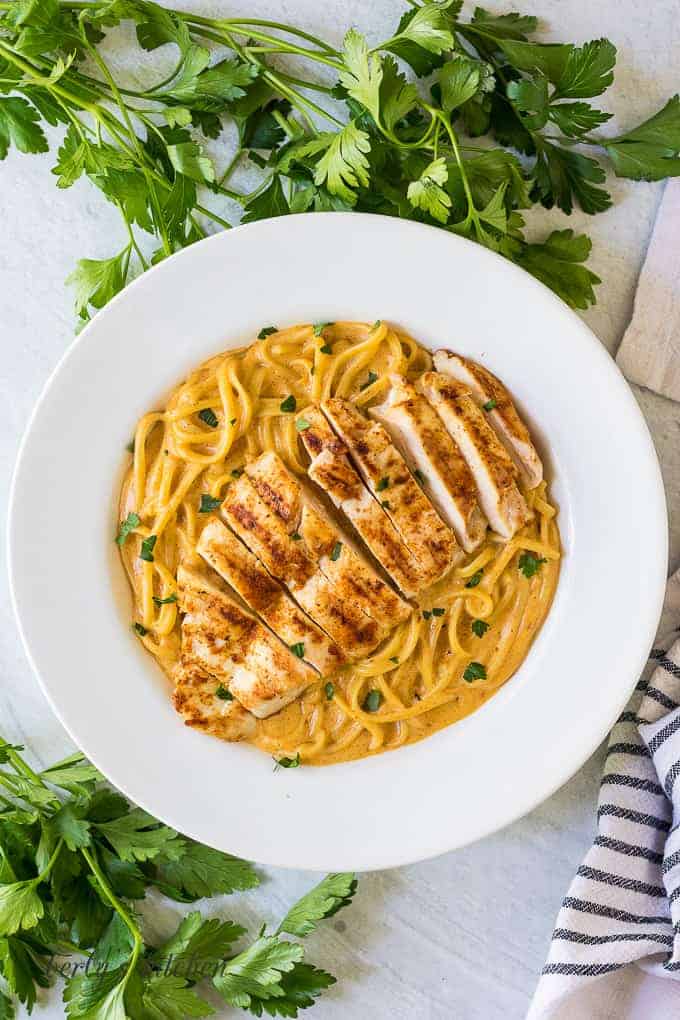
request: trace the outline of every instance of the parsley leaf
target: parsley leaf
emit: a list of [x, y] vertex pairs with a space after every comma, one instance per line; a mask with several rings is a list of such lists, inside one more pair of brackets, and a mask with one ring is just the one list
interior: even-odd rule
[[486, 679], [487, 675], [485, 666], [478, 662], [472, 661], [467, 666], [463, 674], [464, 681], [471, 682], [477, 679]]
[[290, 650], [295, 656], [299, 658], [304, 658], [305, 646], [303, 642], [297, 642], [289, 646]]
[[172, 829], [159, 823], [142, 809], [135, 808], [119, 818], [110, 821], [96, 823], [97, 832], [104, 837], [123, 861], [145, 861], [150, 860], [162, 853], [167, 854], [171, 849], [171, 844], [175, 844], [171, 850], [179, 849], [177, 833]]
[[0, 97], [0, 160], [5, 159], [11, 143], [21, 152], [28, 153], [39, 153], [48, 151], [48, 144], [45, 136], [38, 122], [40, 118], [37, 110], [23, 98], [15, 97]]
[[156, 596], [152, 597], [153, 602], [158, 606], [169, 604], [176, 603], [178, 598], [176, 593], [174, 593], [169, 596], [163, 598]]
[[200, 500], [199, 513], [208, 513], [216, 509], [221, 505], [222, 501], [221, 499], [211, 496], [210, 494], [202, 493]]
[[205, 919], [196, 911], [188, 914], [180, 923], [176, 931], [155, 950], [151, 957], [152, 961], [161, 967], [171, 961], [173, 965], [173, 973], [179, 973], [191, 977], [191, 966], [208, 962], [218, 963], [221, 958], [229, 954], [231, 947], [245, 932], [244, 928], [230, 921], [223, 922], [216, 918]]
[[376, 492], [381, 492], [388, 488], [390, 483], [389, 477], [381, 477], [375, 487]]
[[279, 768], [287, 769], [301, 767], [300, 755], [298, 751], [293, 758], [285, 756], [278, 759], [274, 759], [276, 763], [275, 767], [275, 771]]
[[310, 422], [303, 418], [298, 418], [295, 423], [296, 431], [300, 432], [308, 430], [311, 426]]
[[279, 331], [277, 326], [268, 326], [261, 329], [258, 334], [258, 339], [264, 339], [269, 336]]
[[541, 565], [548, 561], [543, 557], [537, 557], [533, 554], [529, 552], [525, 552], [520, 556], [518, 564], [519, 570], [523, 573], [526, 578], [532, 578], [540, 569]]
[[362, 705], [363, 711], [372, 713], [379, 709], [383, 700], [383, 695], [378, 689], [371, 689], [367, 694]]
[[154, 562], [154, 556], [153, 551], [157, 541], [157, 535], [151, 535], [142, 540], [139, 557], [143, 560], [149, 562]]
[[465, 585], [465, 589], [471, 589], [479, 585], [482, 579], [483, 574], [483, 570], [480, 569], [473, 574], [468, 580]]
[[571, 49], [562, 74], [556, 84], [556, 91], [554, 97], [574, 99], [593, 97], [602, 94], [614, 81], [613, 69], [616, 62], [616, 48], [608, 39], [599, 39]]
[[330, 559], [333, 561], [337, 561], [340, 557], [342, 550], [343, 542], [339, 541], [335, 543], [330, 554]]
[[198, 414], [199, 419], [212, 428], [217, 428], [219, 424], [219, 420], [211, 408], [203, 408]]
[[452, 200], [443, 187], [448, 181], [448, 172], [444, 158], [440, 157], [429, 164], [422, 172], [419, 178], [408, 185], [407, 198], [413, 207], [427, 213], [440, 223], [446, 223], [448, 219]]
[[332, 700], [334, 696], [335, 690], [334, 684], [330, 681], [325, 684], [324, 690], [325, 694], [327, 700]]
[[238, 858], [181, 837], [168, 845], [172, 848], [172, 855], [161, 854], [152, 861], [152, 881], [164, 894], [181, 901], [190, 901], [220, 894], [228, 894], [253, 888], [259, 885], [259, 879], [251, 864]]
[[0, 933], [5, 936], [13, 934], [21, 929], [30, 929], [36, 926], [45, 913], [45, 907], [36, 889], [37, 880], [26, 880], [0, 886]]
[[86, 319], [88, 304], [97, 309], [102, 307], [124, 288], [126, 277], [124, 267], [126, 259], [126, 249], [118, 254], [108, 259], [99, 260], [83, 259], [78, 262], [75, 271], [67, 278], [66, 283], [73, 285], [75, 292], [75, 304], [76, 314]]
[[497, 407], [497, 402], [495, 398], [487, 400], [483, 405], [483, 411], [489, 412]]
[[617, 176], [639, 180], [656, 181], [667, 177], [680, 175], [680, 96], [676, 95], [658, 112], [634, 129], [606, 143], [606, 150], [612, 160]]
[[288, 912], [279, 926], [277, 934], [284, 932], [300, 937], [305, 937], [316, 929], [319, 921], [336, 913], [351, 902], [357, 888], [356, 876], [352, 873], [328, 874], [318, 885], [300, 899]]
[[280, 404], [280, 411], [284, 413], [295, 413], [297, 406], [297, 402], [295, 396], [291, 394], [286, 397]]
[[479, 638], [483, 637], [489, 628], [490, 625], [485, 621], [480, 619], [476, 619], [472, 621], [471, 628], [473, 633]]
[[365, 382], [361, 384], [360, 388], [361, 392], [367, 388], [378, 380], [378, 374], [373, 371], [369, 371], [368, 376]]
[[122, 546], [131, 532], [140, 525], [141, 521], [139, 516], [134, 512], [129, 512], [125, 520], [120, 522], [119, 530], [115, 540], [118, 545]]
[[525, 245], [515, 258], [517, 263], [560, 295], [571, 307], [584, 309], [595, 302], [594, 286], [600, 283], [600, 278], [582, 264], [587, 259], [591, 249], [591, 241], [586, 235], [575, 235], [571, 229], [555, 231], [542, 243]]
[[368, 170], [369, 162], [366, 155], [370, 150], [371, 145], [368, 134], [356, 126], [355, 121], [351, 121], [337, 134], [330, 133], [320, 136], [317, 140], [327, 142], [327, 147], [317, 164], [314, 180], [317, 185], [325, 185], [331, 195], [336, 195], [349, 205], [354, 205], [357, 199], [356, 188], [367, 187], [369, 182]]
[[280, 993], [282, 975], [292, 970], [295, 964], [301, 962], [304, 954], [302, 946], [298, 944], [280, 940], [275, 936], [263, 935], [244, 951], [227, 962], [213, 978], [214, 986], [227, 1003], [236, 1008], [248, 1009], [259, 999], [267, 1000], [278, 997]]
[[[184, 1020], [188, 1017], [204, 1017], [212, 1015], [215, 1011], [209, 1003], [197, 995], [186, 979], [172, 974], [153, 973], [143, 982], [142, 1001], [145, 1012], [144, 1016], [154, 1020]], [[109, 1020], [108, 1015], [104, 1020]]]

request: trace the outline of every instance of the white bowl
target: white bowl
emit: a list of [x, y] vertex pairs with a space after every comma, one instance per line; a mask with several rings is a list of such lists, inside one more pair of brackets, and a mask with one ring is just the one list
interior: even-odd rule
[[[667, 525], [662, 481], [649, 433], [630, 390], [605, 350], [574, 313], [540, 283], [499, 256], [442, 230], [377, 216], [333, 213], [270, 219], [214, 236], [183, 251], [143, 276], [95, 317], [64, 356], [37, 405], [21, 449], [11, 499], [9, 535], [10, 571], [16, 610], [26, 650], [49, 701], [74, 740], [116, 787], [166, 823], [207, 844], [271, 865], [327, 870], [384, 868], [436, 855], [486, 835], [529, 811], [569, 778], [601, 741], [621, 710], [647, 658], [662, 604], [667, 562]], [[135, 422], [199, 363], [215, 352], [252, 340], [262, 325], [343, 319], [374, 321], [380, 317], [398, 323], [429, 347], [447, 346], [478, 359], [500, 375], [520, 402], [546, 455], [565, 551], [554, 607], [519, 673], [477, 713], [417, 744], [351, 764], [274, 772], [271, 758], [248, 746], [223, 743], [185, 727], [171, 705], [167, 681], [130, 629], [130, 597], [114, 542], [118, 491]]]

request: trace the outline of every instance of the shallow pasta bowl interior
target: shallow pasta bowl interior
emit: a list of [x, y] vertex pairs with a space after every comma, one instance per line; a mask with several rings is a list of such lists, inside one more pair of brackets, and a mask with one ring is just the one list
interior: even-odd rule
[[[157, 817], [205, 843], [272, 865], [329, 870], [383, 868], [422, 859], [467, 843], [520, 817], [563, 783], [597, 746], [622, 708], [650, 650], [662, 602], [667, 560], [666, 518], [662, 482], [651, 439], [631, 392], [601, 345], [574, 314], [540, 283], [491, 252], [440, 230], [392, 219], [355, 214], [319, 214], [263, 221], [203, 241], [155, 268], [113, 301], [76, 340], [53, 375], [35, 411], [20, 454], [11, 500], [9, 539], [13, 595], [26, 649], [48, 699], [75, 741], [117, 787]], [[167, 680], [130, 630], [130, 596], [114, 542], [118, 490], [127, 458], [123, 451], [138, 418], [210, 354], [251, 341], [263, 324], [380, 318], [398, 323], [428, 347], [446, 346], [484, 362], [506, 382], [526, 415], [546, 460], [560, 519], [564, 556], [557, 595], [547, 620], [520, 671], [478, 712], [425, 740], [382, 755], [331, 767], [273, 771], [273, 761], [249, 746], [225, 744], [184, 727], [171, 706]]]

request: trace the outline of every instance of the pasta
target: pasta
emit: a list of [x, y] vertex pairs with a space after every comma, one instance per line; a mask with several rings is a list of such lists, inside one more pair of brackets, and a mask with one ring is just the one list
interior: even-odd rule
[[[200, 512], [203, 495], [218, 503], [246, 461], [265, 451], [276, 451], [294, 473], [305, 473], [304, 457], [299, 447], [294, 415], [281, 410], [282, 402], [294, 396], [297, 410], [331, 396], [343, 396], [364, 409], [382, 398], [390, 372], [414, 379], [432, 366], [429, 353], [403, 331], [391, 325], [338, 322], [319, 328], [303, 325], [263, 332], [252, 345], [217, 355], [200, 366], [171, 395], [163, 411], [154, 411], [142, 417], [135, 432], [133, 462], [122, 489], [121, 515], [136, 514], [140, 520], [121, 550], [133, 592], [136, 630], [146, 648], [170, 677], [181, 653], [176, 579], [179, 563], [195, 556], [196, 541], [210, 514]], [[301, 762], [322, 765], [365, 756], [415, 741], [473, 712], [512, 676], [526, 655], [550, 607], [559, 575], [560, 541], [556, 515], [545, 482], [523, 494], [534, 516], [508, 543], [489, 531], [485, 543], [424, 594], [408, 619], [398, 626], [375, 654], [311, 685], [298, 699], [270, 718], [257, 719], [253, 743], [274, 756], [299, 754]], [[519, 569], [520, 557], [529, 552], [540, 566], [530, 577]], [[368, 690], [381, 692], [378, 710], [367, 711], [365, 701]], [[469, 663], [484, 664], [483, 676], [467, 679]], [[144, 540], [153, 542], [153, 558], [140, 557]]]

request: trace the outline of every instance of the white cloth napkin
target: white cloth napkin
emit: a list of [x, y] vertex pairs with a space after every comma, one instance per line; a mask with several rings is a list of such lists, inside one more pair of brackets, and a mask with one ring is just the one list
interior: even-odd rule
[[676, 1020], [680, 1015], [680, 636], [680, 570], [670, 579], [658, 637], [659, 647], [651, 651], [651, 676], [641, 678], [631, 699], [611, 733], [599, 799], [597, 837], [578, 870], [559, 913], [546, 964], [526, 1020]]
[[680, 401], [680, 179], [673, 179], [667, 182], [658, 213], [655, 226], [637, 288], [633, 315], [617, 354], [617, 363], [626, 377], [631, 381], [656, 391], [664, 396]]

